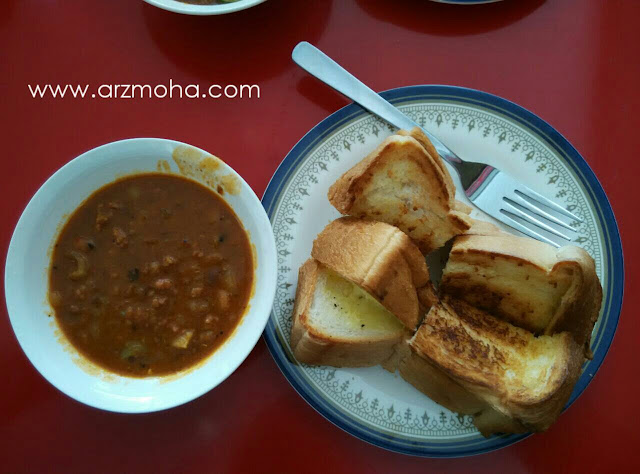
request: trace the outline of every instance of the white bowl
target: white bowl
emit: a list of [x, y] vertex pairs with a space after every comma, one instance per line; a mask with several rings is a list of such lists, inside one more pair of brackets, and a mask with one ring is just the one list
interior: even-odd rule
[[224, 193], [223, 197], [243, 223], [255, 252], [255, 290], [249, 302], [249, 307], [235, 331], [223, 345], [202, 363], [181, 373], [165, 377], [135, 378], [120, 376], [102, 369], [81, 356], [67, 341], [57, 325], [47, 298], [51, 249], [63, 222], [93, 191], [122, 176], [143, 172], [155, 172], [164, 165], [169, 166], [172, 173], [180, 173], [172, 155], [177, 150], [192, 161], [211, 156], [206, 152], [175, 141], [150, 138], [140, 138], [111, 143], [92, 150], [69, 162], [46, 181], [27, 205], [15, 229], [8, 251], [5, 272], [5, 290], [8, 312], [13, 329], [23, 350], [36, 369], [52, 384], [67, 395], [85, 404], [105, 410], [128, 413], [157, 411], [185, 403], [209, 391], [228, 377], [246, 358], [257, 342], [268, 320], [275, 294], [277, 257], [272, 228], [260, 201], [246, 182], [223, 161], [214, 173], [219, 175], [233, 175], [238, 187], [236, 194]]
[[239, 0], [235, 2], [225, 4], [203, 5], [198, 5], [185, 3], [174, 0], [143, 0], [148, 3], [162, 9], [178, 13], [193, 15], [216, 15], [230, 13], [246, 9], [261, 3], [267, 0]]

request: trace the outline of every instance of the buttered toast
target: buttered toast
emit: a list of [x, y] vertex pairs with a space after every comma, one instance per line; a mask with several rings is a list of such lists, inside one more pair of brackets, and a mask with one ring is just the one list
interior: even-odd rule
[[384, 223], [345, 217], [332, 222], [315, 238], [310, 259], [300, 269], [294, 309], [291, 345], [295, 357], [301, 362], [342, 367], [357, 367], [382, 364], [394, 354], [394, 347], [414, 331], [425, 313], [436, 299], [424, 257], [408, 237], [396, 228]]
[[569, 397], [579, 375], [584, 356], [581, 348], [567, 332], [536, 337], [531, 333], [492, 316], [461, 301], [446, 299], [432, 307], [422, 324], [409, 343], [411, 354], [424, 360], [424, 365], [405, 357], [400, 363], [400, 372], [409, 381], [439, 403], [455, 411], [474, 415], [474, 421], [481, 432], [486, 435], [492, 432], [545, 431], [559, 415]]
[[[291, 347], [298, 362], [339, 367], [361, 367], [379, 365], [392, 372], [398, 370], [402, 378], [445, 408], [469, 416], [483, 435], [545, 431], [558, 417], [569, 398], [586, 358], [590, 356], [590, 336], [601, 307], [602, 291], [592, 258], [582, 249], [570, 245], [559, 250], [541, 242], [505, 233], [492, 224], [470, 218], [470, 208], [456, 199], [452, 179], [429, 139], [418, 128], [393, 135], [329, 187], [328, 197], [332, 205], [345, 216], [330, 223], [314, 241], [310, 259], [301, 267], [294, 308]], [[430, 277], [440, 282], [437, 294]]]
[[342, 276], [368, 291], [401, 321], [410, 331], [415, 329], [435, 298], [426, 262], [419, 250], [405, 234], [393, 226], [380, 222], [362, 220], [351, 217], [344, 217], [331, 222], [315, 239], [311, 253], [313, 258]]
[[313, 259], [309, 259], [300, 269], [296, 298], [293, 314], [293, 324], [291, 336], [291, 348], [296, 359], [302, 363], [340, 367], [360, 367], [382, 364], [393, 355], [395, 346], [407, 337], [407, 332], [403, 325], [396, 317], [364, 290], [325, 267]]
[[412, 238], [424, 254], [443, 246], [451, 237], [464, 233], [470, 226], [468, 213], [470, 208], [455, 200], [455, 189], [449, 173], [426, 136], [416, 128], [408, 132], [402, 131], [385, 139], [379, 147], [348, 171], [329, 188], [328, 197], [332, 205], [343, 214], [385, 222], [396, 226]]
[[588, 349], [591, 333], [598, 316], [602, 298], [602, 290], [595, 272], [595, 265], [588, 253], [579, 247], [569, 246], [557, 249], [549, 245], [532, 239], [502, 233], [493, 235], [469, 235], [457, 237], [454, 242], [445, 267], [439, 289], [442, 294], [461, 300], [536, 334], [552, 334], [565, 331], [570, 332], [578, 344]]

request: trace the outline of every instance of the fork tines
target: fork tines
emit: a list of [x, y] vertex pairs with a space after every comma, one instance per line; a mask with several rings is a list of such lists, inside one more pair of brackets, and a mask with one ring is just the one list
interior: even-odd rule
[[503, 205], [500, 211], [503, 216], [501, 220], [508, 219], [506, 223], [529, 236], [546, 242], [557, 247], [568, 244], [578, 236], [575, 226], [582, 222], [580, 218], [544, 197], [525, 187], [520, 187], [502, 198]]

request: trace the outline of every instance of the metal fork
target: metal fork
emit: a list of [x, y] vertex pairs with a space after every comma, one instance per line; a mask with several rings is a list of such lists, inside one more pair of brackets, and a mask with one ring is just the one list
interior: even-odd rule
[[[568, 244], [578, 236], [573, 226], [581, 223], [582, 219], [498, 169], [483, 163], [464, 161], [427, 130], [422, 129], [434, 146], [441, 157], [456, 169], [466, 196], [473, 204], [486, 213], [513, 228], [529, 236], [557, 247]], [[409, 129], [419, 126], [395, 107], [365, 85], [317, 48], [306, 42], [301, 42], [293, 49], [292, 56], [294, 62], [309, 73], [379, 117], [400, 129]]]

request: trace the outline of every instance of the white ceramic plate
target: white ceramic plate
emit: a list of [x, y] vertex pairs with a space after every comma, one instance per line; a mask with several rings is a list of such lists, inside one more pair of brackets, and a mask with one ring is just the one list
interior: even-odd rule
[[239, 0], [235, 2], [209, 5], [200, 5], [184, 3], [174, 0], [143, 0], [146, 2], [162, 9], [178, 13], [201, 16], [212, 15], [218, 15], [230, 13], [250, 8], [267, 0]]
[[[260, 202], [246, 182], [226, 164], [199, 149], [170, 140], [141, 138], [116, 142], [91, 150], [70, 162], [54, 174], [36, 193], [21, 216], [10, 243], [5, 270], [5, 292], [10, 321], [22, 349], [39, 372], [50, 382], [64, 393], [81, 402], [102, 409], [121, 412], [148, 412], [173, 407], [202, 395], [226, 379], [245, 359], [257, 342], [267, 321], [274, 297], [276, 269], [275, 245], [270, 223]], [[249, 302], [249, 309], [230, 338], [204, 362], [192, 369], [167, 377], [133, 378], [114, 375], [89, 362], [69, 345], [57, 325], [47, 298], [50, 252], [63, 222], [94, 191], [122, 176], [142, 172], [158, 172], [180, 173], [174, 157], [183, 162], [196, 163], [205, 158], [213, 158], [220, 165], [213, 174], [189, 176], [205, 184], [204, 180], [214, 182], [223, 176], [230, 176], [236, 187], [235, 194], [226, 191], [223, 197], [232, 208], [243, 224], [254, 247], [255, 274], [255, 290]]]
[[[351, 434], [378, 446], [403, 453], [434, 457], [464, 456], [486, 452], [514, 443], [528, 435], [481, 436], [468, 416], [459, 416], [436, 404], [400, 378], [378, 367], [358, 369], [342, 369], [309, 366], [295, 362], [289, 344], [298, 267], [309, 257], [314, 238], [338, 213], [326, 200], [329, 186], [392, 133], [392, 128], [356, 105], [349, 105], [329, 117], [312, 129], [292, 150], [274, 175], [262, 200], [273, 224], [278, 254], [278, 283], [273, 312], [265, 332], [268, 347], [284, 374], [297, 391], [322, 415]], [[582, 246], [594, 257], [604, 292], [602, 311], [592, 338], [593, 359], [587, 363], [570, 399], [570, 405], [586, 387], [604, 359], [617, 325], [623, 289], [623, 260], [617, 226], [604, 192], [586, 163], [574, 148], [548, 124], [516, 104], [483, 92], [448, 86], [412, 86], [381, 93], [416, 122], [431, 131], [461, 157], [474, 161], [484, 161], [513, 175], [529, 186], [558, 201], [584, 219], [577, 244]], [[503, 228], [510, 230], [475, 209], [471, 216], [493, 222]], [[456, 172], [449, 171], [460, 189]], [[456, 197], [468, 203], [462, 192]]]

